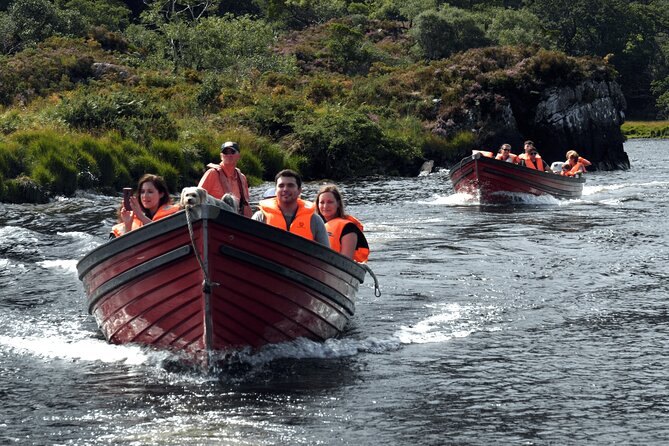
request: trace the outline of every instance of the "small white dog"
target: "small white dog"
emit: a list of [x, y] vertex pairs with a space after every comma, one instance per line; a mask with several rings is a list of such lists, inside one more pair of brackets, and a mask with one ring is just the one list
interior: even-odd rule
[[233, 195], [228, 193], [224, 195], [222, 200], [217, 199], [209, 194], [204, 188], [198, 187], [184, 187], [181, 192], [179, 206], [184, 209], [187, 206], [194, 206], [202, 204], [206, 204], [216, 206], [228, 211], [238, 213], [238, 200]]

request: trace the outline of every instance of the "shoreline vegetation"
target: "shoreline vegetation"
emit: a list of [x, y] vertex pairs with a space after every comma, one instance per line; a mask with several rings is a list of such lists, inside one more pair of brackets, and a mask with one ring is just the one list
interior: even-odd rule
[[630, 121], [626, 122], [620, 127], [623, 134], [627, 139], [646, 138], [669, 139], [669, 120], [662, 121]]
[[[406, 2], [390, 0], [341, 1], [337, 0], [205, 2], [8, 0], [0, 5], [0, 202], [37, 203], [85, 189], [115, 194], [148, 172], [164, 176], [172, 193], [197, 183], [208, 163], [218, 162], [220, 144], [228, 139], [240, 142], [240, 166], [253, 186], [269, 180], [283, 167], [298, 170], [306, 180], [416, 175], [426, 159], [445, 167], [478, 146], [487, 118], [504, 107], [507, 94], [519, 91], [529, 97], [549, 86], [573, 85], [593, 77], [619, 83], [622, 91], [635, 91], [639, 117], [652, 102], [666, 115], [669, 111], [669, 79], [652, 79], [638, 73], [667, 73], [664, 54], [669, 54], [669, 41], [655, 29], [669, 19], [669, 11], [653, 2], [634, 2], [635, 7], [604, 0], [612, 8], [591, 8], [587, 0], [576, 0], [583, 8], [563, 8], [550, 1], [518, 2], [504, 8], [483, 2]], [[665, 128], [629, 123], [622, 127], [628, 137], [667, 137]], [[442, 133], [438, 131], [455, 120], [467, 124]]]

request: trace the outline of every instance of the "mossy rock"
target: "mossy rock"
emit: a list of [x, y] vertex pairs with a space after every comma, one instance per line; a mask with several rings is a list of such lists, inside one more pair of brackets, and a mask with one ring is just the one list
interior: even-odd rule
[[5, 182], [4, 194], [2, 196], [2, 201], [10, 203], [47, 203], [49, 200], [48, 192], [32, 179], [26, 176], [7, 180]]

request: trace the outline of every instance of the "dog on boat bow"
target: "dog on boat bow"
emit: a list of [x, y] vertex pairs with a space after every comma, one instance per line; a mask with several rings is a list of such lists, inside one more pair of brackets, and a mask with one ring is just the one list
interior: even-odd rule
[[182, 209], [188, 206], [194, 206], [204, 204], [216, 206], [231, 212], [237, 213], [239, 208], [239, 202], [232, 194], [226, 193], [220, 200], [208, 194], [208, 193], [204, 188], [198, 187], [186, 187], [182, 189], [180, 197], [179, 205]]

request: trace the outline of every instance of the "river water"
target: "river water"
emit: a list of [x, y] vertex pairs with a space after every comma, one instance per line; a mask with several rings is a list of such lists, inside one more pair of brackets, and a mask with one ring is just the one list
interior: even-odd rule
[[[134, 346], [110, 346], [103, 340], [86, 308], [82, 285], [76, 275], [76, 261], [106, 239], [119, 198], [84, 193], [42, 205], [0, 205], [0, 444], [58, 445], [272, 445], [613, 444], [667, 444], [669, 440], [669, 211], [669, 141], [639, 140], [625, 143], [632, 170], [588, 173], [583, 199], [568, 201], [528, 198], [512, 206], [479, 206], [470, 196], [454, 194], [446, 171], [419, 178], [380, 179], [342, 184], [350, 212], [364, 222], [372, 250], [370, 265], [379, 279], [383, 296], [375, 298], [370, 277], [361, 287], [355, 317], [344, 337], [321, 344], [305, 341], [268, 347], [256, 353], [241, 352], [227, 368], [210, 375], [178, 366], [168, 354]], [[312, 199], [318, 185], [305, 185], [305, 196]], [[259, 198], [266, 185], [252, 189], [253, 198]]]

